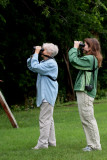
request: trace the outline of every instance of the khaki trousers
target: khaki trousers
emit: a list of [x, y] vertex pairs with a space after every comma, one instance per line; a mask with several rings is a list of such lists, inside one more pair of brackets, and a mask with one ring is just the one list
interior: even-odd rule
[[100, 139], [99, 132], [96, 120], [94, 116], [94, 112], [93, 105], [94, 98], [91, 97], [86, 94], [87, 93], [81, 92], [76, 92], [78, 105], [78, 109], [79, 111], [80, 117], [84, 131], [86, 136], [87, 144], [89, 146], [93, 148], [94, 149], [101, 149]]
[[40, 114], [39, 119], [40, 135], [38, 141], [37, 147], [38, 146], [40, 148], [48, 148], [48, 145], [52, 146], [56, 146], [55, 130], [54, 127], [53, 113], [54, 107], [52, 106], [47, 102], [43, 102], [40, 107]]

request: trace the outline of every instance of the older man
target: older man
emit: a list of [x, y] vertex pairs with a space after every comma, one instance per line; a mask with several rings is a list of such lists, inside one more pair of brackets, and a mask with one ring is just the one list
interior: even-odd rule
[[58, 53], [58, 47], [52, 43], [44, 43], [42, 47], [42, 53], [41, 57], [44, 59], [39, 63], [38, 56], [40, 52], [41, 48], [41, 46], [36, 46], [35, 48], [35, 52], [31, 58], [28, 58], [27, 63], [28, 68], [33, 72], [34, 72], [38, 73], [36, 86], [37, 90], [37, 107], [41, 106], [40, 107], [40, 113], [39, 120], [40, 134], [37, 145], [32, 149], [48, 148], [48, 146], [56, 146], [56, 142], [54, 125], [53, 114], [54, 106], [56, 99], [58, 91], [58, 84], [57, 80], [58, 72], [58, 67], [57, 63], [54, 58]]

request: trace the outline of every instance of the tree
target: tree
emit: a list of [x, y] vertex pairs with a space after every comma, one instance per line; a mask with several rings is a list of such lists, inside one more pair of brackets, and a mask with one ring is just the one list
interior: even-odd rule
[[100, 15], [100, 10], [101, 8], [105, 9], [105, 13], [106, 12], [106, 8], [104, 4], [101, 1], [97, 0], [93, 2], [89, 0], [88, 1], [84, 0], [76, 0], [78, 1], [70, 0], [65, 1], [63, 0], [54, 0], [48, 1], [38, 0], [40, 1], [34, 0], [35, 4], [42, 8], [43, 9], [42, 14], [45, 15], [45, 18], [48, 19], [46, 27], [47, 27], [49, 32], [50, 32], [49, 36], [52, 41], [53, 36], [56, 43], [57, 42], [61, 49], [61, 55], [60, 59], [65, 62], [66, 67], [65, 68], [64, 67], [66, 80], [65, 84], [67, 92], [67, 100], [71, 100], [74, 99], [74, 95], [72, 79], [71, 77], [72, 73], [72, 71], [70, 75], [69, 64], [68, 55], [68, 51], [73, 44], [74, 39], [81, 40], [82, 40], [87, 37], [95, 37], [99, 38], [99, 36], [103, 31], [103, 25], [104, 17]]
[[[68, 56], [68, 52], [71, 47], [73, 47], [73, 40], [82, 40], [87, 37], [93, 37], [97, 36], [100, 40], [104, 39], [104, 44], [102, 44], [105, 57], [104, 62], [107, 58], [106, 53], [106, 36], [105, 34], [107, 30], [105, 23], [103, 23], [107, 21], [105, 14], [107, 13], [106, 8], [107, 3], [104, 1], [96, 0], [93, 2], [89, 0], [71, 0], [50, 0], [52, 1], [36, 0], [33, 1], [29, 0], [9, 0], [11, 1], [2, 0], [0, 3], [0, 32], [1, 36], [0, 43], [1, 48], [0, 61], [1, 76], [4, 81], [4, 91], [10, 103], [16, 103], [18, 101], [20, 96], [20, 102], [27, 94], [31, 95], [35, 95], [34, 90], [36, 78], [36, 74], [32, 74], [26, 67], [26, 61], [28, 57], [32, 54], [32, 47], [35, 45], [42, 45], [43, 42], [53, 42], [59, 46], [59, 53], [56, 57], [59, 67], [59, 74], [58, 78], [59, 86], [59, 94], [65, 96], [64, 100], [69, 100], [74, 99], [74, 95], [73, 86], [76, 76], [77, 72], [69, 63]], [[11, 94], [8, 93], [11, 91]], [[15, 99], [15, 101], [12, 100]]]

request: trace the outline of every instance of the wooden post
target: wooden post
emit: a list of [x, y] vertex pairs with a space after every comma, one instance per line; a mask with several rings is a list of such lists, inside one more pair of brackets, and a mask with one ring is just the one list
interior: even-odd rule
[[18, 128], [17, 122], [16, 121], [7, 103], [1, 91], [0, 92], [0, 102], [2, 106], [8, 117], [11, 123], [14, 128]]

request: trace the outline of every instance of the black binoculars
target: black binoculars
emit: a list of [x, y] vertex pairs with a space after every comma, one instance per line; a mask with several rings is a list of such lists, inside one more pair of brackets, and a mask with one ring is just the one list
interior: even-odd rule
[[80, 43], [79, 46], [80, 47], [85, 47], [85, 44], [84, 43]]
[[[33, 55], [35, 52], [36, 47], [34, 45], [32, 53]], [[43, 50], [44, 52], [44, 47], [43, 49], [42, 47], [39, 53], [40, 54], [42, 54]]]

